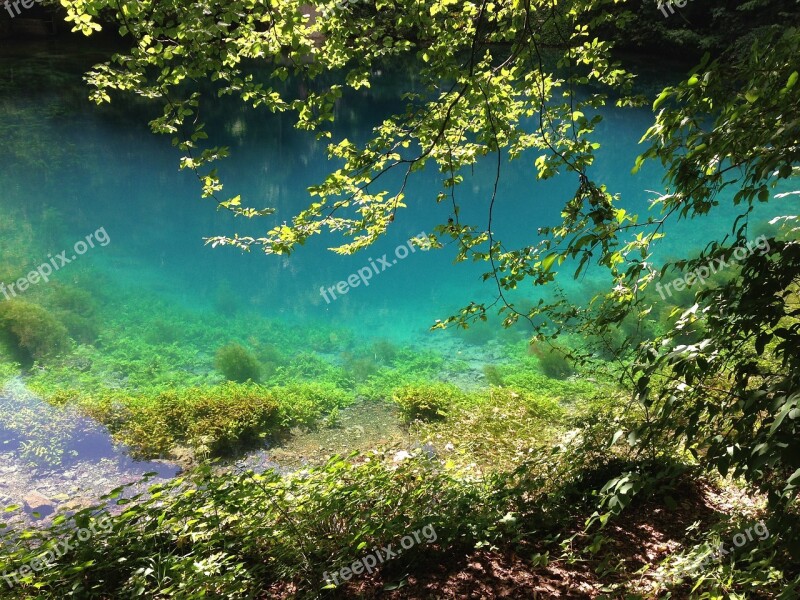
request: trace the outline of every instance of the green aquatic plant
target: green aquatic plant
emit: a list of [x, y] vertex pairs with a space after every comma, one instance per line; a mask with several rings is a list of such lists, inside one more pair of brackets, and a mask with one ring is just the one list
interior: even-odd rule
[[234, 316], [240, 311], [241, 305], [240, 297], [236, 294], [233, 287], [226, 279], [219, 284], [214, 294], [213, 302], [215, 311], [221, 315], [230, 316]]
[[309, 348], [317, 352], [324, 353], [328, 353], [345, 350], [351, 348], [354, 342], [354, 336], [352, 331], [345, 329], [330, 329], [319, 327], [311, 327], [305, 331], [303, 336], [305, 342]]
[[537, 341], [532, 341], [529, 346], [529, 352], [538, 358], [540, 370], [549, 377], [556, 379], [565, 379], [575, 372], [568, 358], [569, 353], [567, 349], [559, 344], [552, 342], [548, 344], [541, 343]]
[[387, 340], [382, 339], [374, 342], [371, 347], [371, 352], [377, 362], [390, 363], [394, 362], [398, 354], [398, 349], [394, 344]]
[[68, 346], [69, 339], [67, 330], [62, 323], [43, 307], [26, 301], [15, 299], [0, 302], [0, 334], [4, 337], [12, 352], [21, 362], [28, 364], [54, 355], [65, 350]]
[[545, 375], [538, 370], [535, 362], [531, 360], [504, 366], [499, 369], [505, 386], [517, 392], [525, 392], [540, 396], [545, 396], [570, 400], [588, 397], [597, 391], [598, 383], [585, 381], [580, 379], [574, 380], [561, 380]]
[[501, 386], [505, 385], [503, 377], [500, 370], [497, 365], [486, 364], [482, 366], [482, 370], [488, 384], [495, 386]]
[[248, 350], [240, 344], [233, 342], [218, 349], [215, 356], [215, 368], [219, 371], [230, 381], [243, 383], [249, 380], [254, 381], [258, 381], [260, 376], [260, 366], [254, 355]]
[[60, 465], [64, 456], [64, 448], [58, 444], [63, 440], [54, 440], [52, 439], [45, 442], [39, 442], [31, 440], [20, 442], [19, 453], [20, 458], [32, 467], [47, 468], [53, 468]]
[[492, 388], [484, 391], [466, 393], [448, 409], [447, 418], [428, 422], [417, 422], [411, 427], [416, 437], [430, 441], [435, 448], [450, 448], [447, 458], [462, 468], [475, 463], [483, 470], [494, 472], [514, 467], [529, 456], [531, 449], [552, 443], [563, 430], [562, 422], [566, 411], [560, 404], [558, 398], [540, 394], [516, 391], [509, 388]]
[[411, 422], [417, 420], [432, 420], [444, 418], [447, 414], [448, 407], [463, 398], [463, 394], [460, 389], [453, 385], [439, 382], [433, 383], [418, 383], [404, 386], [395, 390], [392, 396], [394, 402], [398, 405], [401, 415], [406, 422]]
[[283, 355], [276, 345], [269, 343], [262, 343], [256, 336], [251, 336], [247, 343], [254, 349], [254, 352], [261, 363], [271, 363], [277, 366], [284, 363], [285, 359]]
[[357, 355], [347, 352], [342, 354], [342, 365], [347, 374], [356, 382], [364, 381], [376, 373], [379, 369], [379, 365], [372, 356]]
[[94, 295], [85, 289], [71, 284], [64, 284], [58, 281], [52, 281], [47, 287], [43, 302], [63, 324], [72, 338], [81, 343], [91, 344], [96, 341], [100, 333], [100, 328], [97, 320], [98, 304]]
[[274, 379], [278, 378], [282, 381], [306, 381], [311, 380], [329, 383], [342, 387], [352, 387], [352, 379], [341, 366], [332, 364], [316, 354], [307, 352], [302, 352], [297, 354], [284, 366], [279, 367]]
[[281, 408], [282, 422], [285, 426], [301, 426], [307, 428], [314, 428], [323, 417], [329, 416], [335, 421], [338, 417], [338, 410], [354, 402], [356, 396], [329, 382], [299, 382], [277, 387], [271, 389], [278, 401]]
[[90, 344], [94, 344], [97, 340], [100, 334], [100, 328], [97, 322], [94, 318], [89, 318], [73, 313], [63, 313], [58, 316], [71, 337], [79, 343]]
[[428, 350], [404, 348], [398, 351], [394, 361], [391, 366], [383, 366], [368, 378], [357, 381], [355, 386], [358, 394], [366, 399], [375, 400], [390, 400], [394, 391], [398, 388], [421, 381], [436, 381], [447, 368], [451, 368], [457, 362], [453, 361], [447, 363], [440, 354]]
[[252, 347], [261, 369], [261, 375], [262, 381], [268, 381], [273, 380], [277, 374], [280, 367], [285, 364], [286, 360], [277, 348], [272, 344], [262, 344], [255, 336], [251, 336], [247, 343]]
[[0, 362], [0, 386], [4, 386], [11, 379], [19, 375], [19, 365], [15, 363], [4, 362]]
[[176, 342], [181, 338], [182, 332], [180, 324], [171, 319], [159, 318], [155, 318], [143, 332], [143, 338], [147, 343], [156, 345], [169, 344]]
[[480, 321], [461, 327], [455, 329], [455, 335], [468, 344], [482, 346], [494, 339], [499, 329], [487, 322]]
[[268, 436], [278, 434], [293, 426], [312, 428], [326, 416], [335, 421], [337, 411], [355, 402], [355, 395], [331, 383], [317, 382], [292, 383], [277, 387], [268, 387], [250, 382], [246, 383], [227, 382], [219, 385], [176, 388], [133, 394], [108, 389], [89, 394], [66, 390], [48, 397], [49, 403], [57, 405], [73, 405], [83, 414], [107, 426], [117, 441], [126, 444], [137, 457], [156, 458], [175, 454], [179, 448], [187, 447], [197, 456], [212, 456], [231, 455], [260, 443]]
[[93, 317], [97, 311], [97, 303], [94, 296], [89, 292], [82, 288], [62, 283], [54, 280], [49, 286], [48, 304], [59, 310], [70, 312], [86, 317]]
[[269, 389], [252, 383], [242, 384], [229, 382], [218, 386], [186, 388], [179, 390], [168, 390], [153, 394], [129, 395], [111, 392], [102, 397], [82, 399], [79, 404], [82, 411], [108, 426], [117, 440], [130, 446], [135, 455], [146, 458], [166, 457], [179, 446], [190, 446], [197, 455], [221, 456], [231, 454], [260, 442], [267, 435], [280, 429], [282, 417], [277, 395]]

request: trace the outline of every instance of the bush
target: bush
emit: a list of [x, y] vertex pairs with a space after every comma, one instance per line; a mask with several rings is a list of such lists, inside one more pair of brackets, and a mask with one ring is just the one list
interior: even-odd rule
[[423, 383], [404, 386], [395, 390], [393, 394], [393, 400], [399, 406], [402, 417], [407, 422], [418, 420], [433, 420], [445, 417], [448, 407], [461, 399], [464, 395], [457, 387], [450, 384], [440, 383]]
[[5, 336], [20, 360], [27, 363], [54, 355], [66, 349], [68, 345], [68, 334], [66, 329], [57, 319], [41, 306], [20, 300], [0, 301], [0, 330]]
[[[123, 514], [112, 517], [110, 527], [98, 527], [90, 543], [75, 544], [50, 568], [33, 572], [14, 587], [14, 598], [62, 599], [66, 588], [76, 597], [132, 598], [136, 597], [189, 598], [182, 590], [191, 590], [191, 597], [244, 598], [264, 597], [264, 590], [282, 592], [291, 586], [293, 593], [269, 595], [299, 598], [318, 597], [324, 574], [350, 564], [375, 548], [394, 544], [413, 531], [422, 531], [419, 542], [396, 558], [396, 569], [443, 560], [448, 554], [468, 550], [480, 540], [498, 541], [503, 537], [496, 524], [499, 515], [507, 514], [512, 504], [490, 487], [462, 483], [442, 473], [431, 470], [428, 460], [417, 458], [387, 467], [385, 457], [372, 454], [370, 461], [359, 465], [334, 457], [326, 464], [286, 478], [275, 472], [212, 475], [208, 467], [150, 488], [151, 493], [125, 505]], [[17, 566], [30, 563], [57, 542], [68, 538], [102, 506], [86, 508], [67, 518], [54, 520], [44, 531], [27, 531], [19, 540], [15, 531], [0, 529], [0, 563]], [[334, 597], [352, 597], [343, 589]], [[166, 580], [181, 582], [167, 589]], [[154, 577], [148, 566], [158, 569]]]
[[258, 362], [254, 355], [240, 344], [236, 343], [231, 343], [218, 349], [215, 359], [215, 368], [219, 371], [230, 381], [241, 383], [251, 380], [255, 382], [260, 378], [260, 367]]

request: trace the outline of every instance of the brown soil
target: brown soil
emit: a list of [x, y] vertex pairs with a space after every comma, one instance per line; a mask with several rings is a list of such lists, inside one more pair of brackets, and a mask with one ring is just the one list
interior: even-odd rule
[[[688, 541], [686, 529], [699, 520], [701, 529], [726, 516], [716, 510], [721, 495], [707, 483], [687, 481], [671, 493], [676, 503], [670, 508], [663, 502], [651, 500], [629, 507], [621, 517], [610, 522], [603, 532], [610, 539], [593, 558], [571, 561], [559, 558], [562, 550], [557, 546], [545, 547], [534, 542], [520, 544], [512, 551], [467, 550], [447, 555], [432, 553], [417, 565], [387, 565], [383, 572], [355, 578], [340, 588], [322, 593], [321, 598], [339, 599], [344, 598], [410, 600], [441, 600], [540, 599], [553, 598], [564, 599], [625, 598], [627, 594], [637, 593], [639, 598], [657, 598], [651, 591], [652, 575], [645, 566], [653, 567]], [[582, 533], [582, 523], [577, 523], [572, 531], [566, 532], [565, 537], [575, 534], [574, 547], [585, 547], [589, 541]], [[534, 566], [530, 559], [534, 554], [549, 551], [551, 560], [547, 566]], [[269, 590], [269, 598], [293, 598], [292, 591], [284, 588]], [[689, 598], [688, 587], [671, 598]], [[616, 566], [615, 570], [603, 569], [603, 565]]]

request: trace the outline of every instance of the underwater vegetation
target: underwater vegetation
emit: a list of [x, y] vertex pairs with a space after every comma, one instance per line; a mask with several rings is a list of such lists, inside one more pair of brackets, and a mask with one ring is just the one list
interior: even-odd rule
[[448, 362], [439, 354], [430, 350], [422, 350], [412, 351], [408, 349], [402, 349], [397, 352], [393, 364], [381, 365], [377, 371], [364, 380], [358, 380], [354, 382], [357, 395], [363, 398], [371, 400], [384, 400], [391, 401], [395, 390], [401, 387], [420, 383], [426, 381], [430, 383], [438, 381], [446, 368], [452, 368], [456, 361]]
[[278, 435], [295, 426], [314, 428], [319, 420], [355, 401], [352, 395], [330, 383], [310, 382], [268, 387], [249, 382], [245, 383], [228, 382], [218, 385], [193, 387], [140, 394], [127, 394], [113, 389], [99, 395], [61, 394], [49, 400], [58, 404], [73, 403], [81, 412], [106, 425], [116, 440], [129, 446], [138, 458], [162, 458], [176, 455], [176, 449], [189, 449], [196, 458], [231, 456], [263, 443], [269, 436]]
[[136, 456], [144, 458], [164, 458], [178, 446], [188, 446], [199, 456], [216, 456], [227, 455], [262, 441], [268, 432], [278, 430], [283, 421], [277, 396], [269, 390], [251, 383], [241, 384], [230, 382], [216, 386], [187, 388], [179, 390], [167, 390], [154, 394], [130, 395], [118, 392], [110, 392], [101, 397], [83, 397], [77, 401], [82, 412], [105, 424], [117, 440], [131, 447]]
[[342, 365], [344, 369], [356, 382], [365, 380], [377, 373], [380, 367], [379, 363], [371, 356], [367, 355], [357, 356], [347, 352], [342, 354]]
[[330, 423], [335, 422], [339, 410], [355, 402], [355, 395], [339, 387], [332, 382], [298, 382], [271, 388], [272, 392], [276, 395], [281, 406], [282, 424], [287, 427], [296, 426], [312, 429], [316, 428], [323, 417]]
[[534, 355], [528, 355], [526, 343], [524, 353], [520, 353], [513, 361], [496, 365], [485, 365], [482, 370], [490, 386], [508, 388], [515, 392], [523, 395], [528, 394], [538, 397], [549, 397], [564, 403], [568, 403], [578, 398], [585, 399], [597, 393], [598, 382], [592, 382], [579, 378], [565, 380], [552, 377], [543, 373], [539, 359]]
[[376, 341], [372, 344], [371, 351], [376, 361], [388, 364], [393, 363], [396, 359], [398, 355], [398, 348], [391, 342], [385, 339], [381, 339]]
[[66, 327], [46, 309], [41, 306], [22, 300], [14, 299], [0, 302], [0, 335], [6, 343], [13, 356], [24, 365], [30, 365], [35, 360], [40, 360], [54, 355], [67, 349], [69, 344], [69, 337]]
[[257, 360], [260, 370], [260, 376], [262, 380], [269, 380], [274, 378], [278, 371], [278, 369], [286, 363], [286, 359], [276, 346], [270, 343], [263, 343], [257, 336], [250, 336], [247, 340], [248, 346]]
[[[91, 270], [77, 272], [66, 281], [53, 281], [24, 300], [0, 303], [0, 335], [9, 352], [0, 365], [19, 375], [15, 362], [26, 365], [48, 358], [47, 367], [24, 374], [27, 387], [54, 405], [74, 409], [102, 424], [138, 458], [174, 458], [188, 462], [205, 457], [234, 456], [290, 434], [335, 425], [340, 410], [358, 401], [393, 403], [405, 424], [448, 424], [451, 413], [453, 427], [462, 427], [462, 407], [474, 406], [493, 427], [491, 402], [516, 398], [528, 408], [529, 400], [550, 397], [553, 402], [570, 401], [584, 390], [579, 381], [559, 381], [544, 375], [548, 358], [525, 355], [526, 344], [518, 335], [490, 334], [491, 328], [476, 327], [456, 352], [448, 342], [440, 351], [434, 335], [420, 345], [400, 345], [393, 339], [363, 336], [345, 327], [321, 323], [296, 324], [234, 308], [235, 293], [213, 307], [185, 308], [150, 294], [131, 295], [128, 288]], [[477, 380], [475, 358], [483, 355], [479, 345], [493, 339], [494, 357], [505, 356], [510, 362], [485, 367], [486, 380], [478, 384], [505, 388], [465, 392], [458, 386]], [[23, 449], [31, 459], [46, 461], [59, 453], [58, 444], [35, 443]], [[547, 371], [564, 377], [564, 368]], [[531, 419], [543, 419], [537, 414], [527, 412]]]
[[[514, 466], [529, 456], [532, 449], [555, 440], [558, 434], [563, 432], [567, 410], [558, 402], [558, 397], [508, 388], [493, 388], [485, 391], [470, 393], [447, 408], [446, 419], [413, 422], [412, 429], [418, 439], [428, 440], [435, 448], [451, 448], [453, 453], [447, 456], [461, 467], [477, 464], [482, 470], [493, 472]], [[571, 401], [583, 401], [579, 395], [571, 395]]]
[[488, 342], [494, 340], [499, 330], [498, 328], [488, 322], [478, 321], [467, 327], [460, 327], [453, 330], [454, 335], [467, 344], [482, 346]]
[[100, 327], [98, 321], [97, 303], [93, 294], [86, 290], [75, 286], [61, 284], [60, 282], [52, 282], [48, 289], [50, 293], [47, 299], [47, 304], [52, 307], [53, 312], [65, 326], [73, 339], [80, 343], [93, 344], [97, 339], [100, 333]]
[[252, 353], [240, 344], [233, 342], [218, 349], [215, 356], [214, 364], [216, 369], [222, 373], [227, 380], [240, 383], [243, 383], [249, 380], [256, 382], [259, 380], [261, 371], [258, 361]]
[[223, 280], [218, 286], [214, 294], [213, 301], [214, 308], [216, 312], [222, 315], [227, 315], [231, 316], [235, 315], [240, 311], [241, 305], [240, 300], [229, 281]]
[[538, 341], [532, 341], [528, 347], [529, 353], [537, 358], [539, 363], [539, 367], [543, 373], [549, 377], [557, 379], [564, 379], [574, 374], [575, 370], [569, 361], [568, 356], [569, 352], [567, 348], [555, 342], [551, 342], [546, 344]]
[[448, 407], [459, 401], [463, 396], [463, 392], [457, 387], [451, 384], [426, 382], [403, 386], [395, 390], [392, 397], [394, 402], [398, 405], [402, 418], [408, 423], [417, 420], [427, 421], [444, 418], [447, 414]]
[[498, 366], [493, 364], [487, 364], [482, 367], [482, 371], [485, 377], [486, 381], [489, 385], [496, 386], [500, 387], [505, 385], [503, 377]]

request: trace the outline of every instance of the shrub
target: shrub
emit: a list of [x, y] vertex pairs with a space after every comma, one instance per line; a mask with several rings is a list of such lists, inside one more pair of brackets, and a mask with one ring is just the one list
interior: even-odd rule
[[0, 301], [0, 331], [4, 334], [21, 361], [28, 363], [59, 353], [67, 348], [69, 340], [67, 330], [57, 319], [41, 306], [20, 300]]
[[253, 354], [241, 345], [237, 343], [231, 343], [218, 349], [215, 359], [215, 367], [219, 371], [230, 381], [243, 383], [249, 380], [258, 381], [260, 374], [260, 369], [258, 361]]
[[407, 422], [418, 420], [432, 420], [446, 417], [446, 411], [449, 406], [463, 398], [463, 393], [454, 385], [442, 383], [418, 383], [404, 386], [395, 390], [393, 394], [393, 400], [399, 407], [403, 419]]
[[[368, 549], [397, 543], [404, 535], [427, 528], [416, 545], [402, 552], [398, 567], [441, 560], [448, 554], [471, 548], [480, 540], [498, 541], [503, 533], [496, 526], [497, 518], [515, 508], [505, 495], [475, 484], [463, 484], [443, 473], [431, 470], [427, 459], [410, 459], [388, 467], [383, 456], [371, 455], [371, 461], [359, 465], [335, 457], [322, 467], [308, 469], [301, 475], [283, 477], [277, 472], [214, 475], [205, 467], [187, 477], [156, 484], [148, 495], [126, 503], [123, 514], [112, 518], [110, 527], [98, 527], [90, 543], [74, 544], [52, 568], [35, 571], [15, 586], [14, 598], [63, 599], [65, 587], [77, 597], [133, 598], [138, 597], [190, 597], [166, 590], [165, 578], [180, 582], [181, 589], [191, 589], [192, 597], [249, 598], [264, 596], [263, 590], [294, 588], [293, 598], [318, 597], [323, 576], [364, 556]], [[0, 528], [0, 563], [17, 566], [29, 563], [60, 540], [72, 537], [102, 506], [81, 509], [75, 515], [55, 520], [44, 532], [27, 530], [24, 535]], [[152, 574], [147, 565], [160, 569]]]

